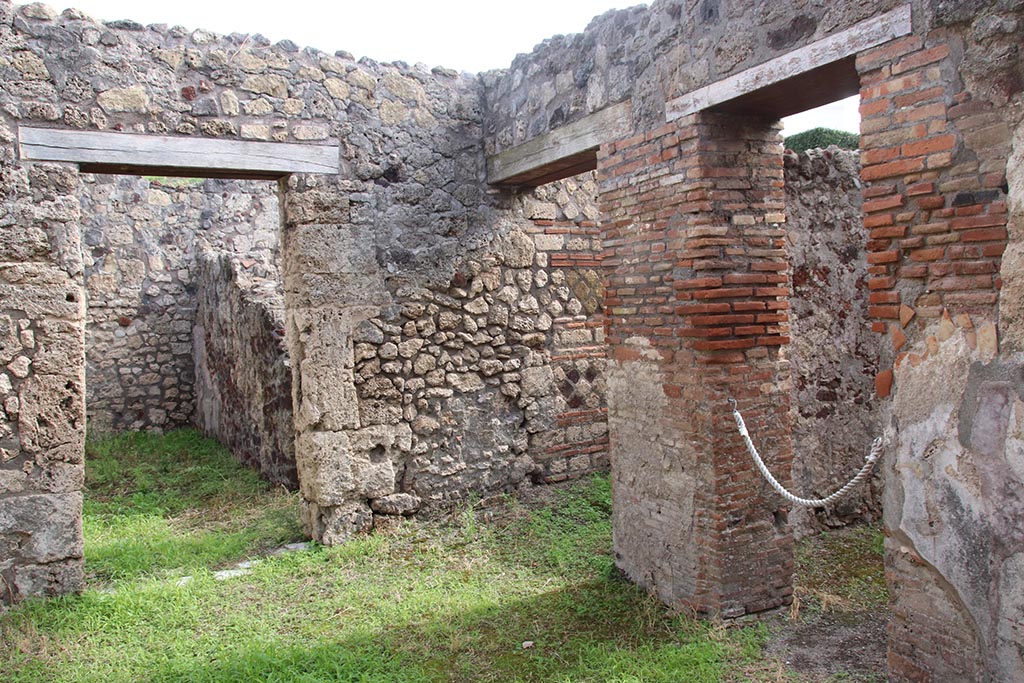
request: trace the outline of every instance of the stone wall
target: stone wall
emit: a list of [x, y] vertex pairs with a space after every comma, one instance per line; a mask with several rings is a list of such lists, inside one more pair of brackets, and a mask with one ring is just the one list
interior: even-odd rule
[[[26, 125], [340, 145], [338, 175], [292, 175], [281, 184], [286, 339], [291, 360], [297, 467], [308, 529], [325, 543], [456, 498], [471, 486], [484, 494], [598, 465], [603, 458], [599, 369], [606, 362], [618, 563], [670, 603], [733, 616], [784, 605], [791, 593], [792, 537], [786, 511], [758, 479], [730, 422], [726, 397], [735, 396], [755, 434], [776, 445], [769, 464], [788, 482], [791, 462], [789, 257], [784, 220], [783, 157], [776, 130], [763, 116], [704, 111], [665, 124], [665, 101], [903, 3], [898, 0], [823, 4], [750, 0], [667, 0], [599, 17], [583, 35], [553, 40], [483, 79], [296, 48], [292, 42], [120, 22], [100, 24], [77, 13], [0, 2], [0, 159], [4, 178], [0, 227], [0, 388], [4, 401], [0, 425], [0, 572], [10, 597], [70, 590], [80, 585], [84, 322], [77, 172], [61, 164], [18, 164], [17, 128]], [[859, 54], [864, 229], [868, 230], [868, 317], [882, 344], [875, 386], [891, 441], [884, 468], [886, 544], [894, 614], [889, 661], [893, 681], [1004, 681], [1022, 677], [1020, 444], [1016, 431], [1020, 358], [1019, 164], [1008, 166], [1022, 114], [1021, 6], [1014, 0], [911, 0], [914, 32]], [[557, 209], [531, 207], [536, 198], [486, 187], [485, 156], [624, 99], [632, 100], [634, 130], [600, 144], [601, 248], [569, 182], [554, 194]], [[591, 299], [597, 262], [605, 271], [604, 312]], [[610, 358], [601, 356], [603, 315]]]
[[[61, 15], [40, 4], [18, 8], [0, 1], [0, 130], [5, 171], [3, 273], [2, 315], [9, 319], [10, 353], [4, 364], [2, 439], [4, 480], [0, 511], [0, 542], [9, 550], [0, 554], [7, 598], [77, 589], [81, 575], [81, 465], [84, 434], [84, 294], [77, 171], [57, 165], [19, 164], [16, 145], [19, 125], [319, 144], [343, 144], [337, 176], [294, 178], [284, 189], [284, 214], [293, 226], [317, 218], [321, 230], [345, 231], [347, 225], [359, 226], [367, 238], [340, 259], [370, 255], [368, 275], [348, 296], [319, 301], [314, 309], [329, 317], [374, 301], [381, 306], [402, 301], [399, 269], [408, 282], [449, 282], [457, 254], [480, 249], [510, 229], [497, 218], [510, 212], [483, 186], [478, 83], [453, 72], [354, 60], [344, 52], [330, 55], [285, 41], [272, 45], [260, 36], [219, 36], [205, 31], [163, 26], [144, 27], [131, 21], [99, 23], [72, 9]], [[329, 354], [310, 364], [308, 354], [298, 354], [308, 376], [325, 376], [336, 366]], [[326, 397], [306, 394], [296, 381], [297, 404], [323, 415]], [[62, 364], [46, 362], [49, 350], [65, 354]], [[336, 280], [344, 270], [332, 262], [326, 278]], [[345, 347], [341, 337], [330, 340], [332, 348]], [[316, 429], [315, 423], [300, 422], [300, 429]], [[342, 247], [341, 241], [328, 240], [329, 248]], [[387, 302], [373, 296], [387, 291]], [[344, 452], [331, 455], [346, 463]], [[315, 310], [298, 306], [301, 315]]]
[[[3, 87], [4, 112], [11, 124], [341, 145], [337, 176], [293, 175], [281, 186], [286, 317], [296, 432], [296, 462], [311, 534], [330, 543], [372, 523], [370, 502], [397, 494], [413, 494], [429, 508], [463, 496], [471, 489], [486, 494], [534, 481], [555, 480], [602, 466], [605, 455], [604, 407], [601, 397], [603, 358], [593, 178], [574, 179], [527, 198], [485, 187], [479, 80], [449, 71], [354, 60], [344, 52], [329, 55], [283, 41], [272, 46], [260, 36], [229, 36], [122, 21], [100, 24], [71, 9], [60, 16], [41, 4], [15, 10], [4, 3], [6, 40], [13, 77]], [[141, 186], [127, 219], [133, 231], [168, 198]], [[152, 264], [125, 249], [124, 267], [142, 281]], [[156, 298], [170, 305], [173, 294], [189, 287], [177, 271]], [[182, 358], [189, 316], [168, 320]], [[117, 311], [115, 332], [131, 329], [137, 310]], [[159, 418], [168, 397], [163, 391], [160, 406], [148, 405], [143, 413]], [[389, 500], [375, 504], [379, 511], [412, 509]], [[168, 192], [171, 206], [185, 199]], [[185, 401], [173, 413], [186, 414]]]
[[1024, 18], [1019, 2], [931, 3], [928, 30], [857, 56], [862, 80], [862, 154], [872, 325], [884, 343], [875, 387], [881, 397], [892, 451], [884, 465], [887, 568], [893, 602], [889, 662], [892, 681], [1004, 681], [1024, 678], [1024, 659], [1020, 647], [1024, 630], [1024, 600], [1019, 589], [1024, 540], [1019, 532], [1022, 515], [1019, 429], [1020, 353], [1010, 340], [1021, 338], [1014, 283], [1020, 282], [1020, 263], [1012, 257], [1019, 235], [1009, 208], [1019, 201], [1019, 167], [1009, 161], [1024, 113], [1024, 65], [1019, 50], [1019, 29]]
[[[299, 435], [299, 482], [307, 501], [329, 501], [327, 509], [307, 507], [307, 520], [318, 536], [334, 540], [421, 511], [434, 512], [473, 492], [484, 496], [537, 482], [556, 481], [605, 467], [607, 438], [603, 392], [604, 350], [594, 177], [586, 175], [541, 188], [529, 195], [509, 197], [510, 221], [497, 240], [452, 259], [451, 274], [439, 281], [425, 278], [395, 285], [392, 302], [348, 319], [335, 320], [331, 336], [320, 339], [297, 317], [291, 339], [309, 340], [291, 348], [307, 394], [324, 396], [330, 415], [313, 414], [299, 401], [298, 424], [314, 419], [335, 427], [321, 435]], [[335, 374], [307, 376], [300, 369], [310, 361], [310, 346], [320, 353], [339, 353]], [[333, 448], [352, 453], [351, 476], [326, 475], [318, 466]], [[375, 279], [346, 258], [340, 268], [353, 269], [353, 287], [364, 287]], [[310, 263], [311, 250], [301, 253], [302, 274], [332, 267]], [[286, 238], [286, 287], [289, 280], [289, 244]]]
[[610, 11], [594, 19], [583, 33], [552, 37], [539, 45], [531, 53], [519, 55], [508, 69], [485, 73], [487, 153], [496, 153], [616, 103], [631, 99], [636, 131], [654, 130], [665, 122], [665, 103], [669, 100], [786, 53], [902, 4], [907, 0], [873, 0], [869, 2], [811, 3], [806, 1], [778, 3], [755, 0], [659, 0], [646, 6]]
[[[859, 153], [832, 148], [785, 155], [787, 230], [792, 271], [792, 339], [789, 349], [794, 388], [794, 456], [792, 478], [796, 495], [812, 498], [825, 497], [846, 483], [862, 465], [875, 437], [882, 434], [880, 405], [874, 394], [874, 382], [881, 346], [869, 323], [866, 254], [867, 232], [863, 224]], [[881, 518], [881, 471], [877, 469], [873, 478], [842, 501], [826, 509], [794, 508], [790, 517], [798, 535], [854, 521], [872, 521]]]
[[291, 390], [291, 368], [284, 339], [284, 304], [278, 268], [222, 252], [203, 251], [198, 257], [196, 277], [196, 315], [192, 339], [196, 381], [196, 425], [228, 448], [244, 464], [254, 468], [272, 483], [295, 489], [298, 483], [295, 467], [293, 417]]
[[85, 420], [84, 405], [84, 296], [81, 288], [82, 266], [77, 192], [79, 184], [77, 170], [57, 164], [39, 164], [29, 168], [18, 166], [11, 143], [15, 133], [6, 121], [0, 124], [0, 179], [0, 413], [0, 601], [5, 602], [35, 595], [51, 595], [77, 590], [81, 587], [83, 543], [81, 522]]
[[86, 407], [91, 432], [177, 428], [192, 425], [195, 412], [192, 336], [197, 300], [196, 274], [198, 253], [205, 248], [221, 249], [265, 265], [277, 260], [280, 224], [276, 184], [267, 181], [185, 180], [84, 174], [80, 193], [87, 297], [86, 358]]

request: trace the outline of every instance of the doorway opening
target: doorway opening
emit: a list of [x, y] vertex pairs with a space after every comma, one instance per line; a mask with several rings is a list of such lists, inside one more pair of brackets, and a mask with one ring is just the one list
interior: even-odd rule
[[283, 338], [283, 299], [279, 263], [280, 218], [277, 181], [81, 173], [79, 191], [86, 300], [86, 484], [84, 518], [87, 579], [113, 583], [158, 575], [189, 575], [201, 569], [221, 569], [301, 538], [291, 426], [290, 368]]

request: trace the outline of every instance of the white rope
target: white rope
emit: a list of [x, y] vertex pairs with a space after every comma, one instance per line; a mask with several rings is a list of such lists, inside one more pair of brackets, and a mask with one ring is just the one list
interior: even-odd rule
[[739, 433], [745, 442], [748, 451], [762, 475], [777, 493], [793, 504], [808, 507], [824, 507], [838, 500], [847, 494], [870, 474], [881, 453], [883, 446], [883, 440], [881, 436], [874, 439], [871, 450], [865, 459], [865, 463], [858, 473], [845, 485], [827, 497], [819, 499], [808, 499], [799, 497], [791, 493], [780, 484], [771, 473], [759, 455], [751, 439], [742, 417], [738, 410], [736, 400], [729, 398], [730, 402]]

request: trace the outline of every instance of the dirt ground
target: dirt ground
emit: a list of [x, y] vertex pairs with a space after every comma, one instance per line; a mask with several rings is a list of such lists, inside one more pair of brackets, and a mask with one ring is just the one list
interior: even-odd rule
[[886, 631], [887, 615], [884, 609], [848, 612], [832, 611], [803, 616], [794, 621], [786, 620], [774, 625], [774, 634], [767, 648], [767, 655], [778, 658], [786, 668], [798, 673], [809, 683], [822, 683], [836, 681], [864, 683], [886, 680]]

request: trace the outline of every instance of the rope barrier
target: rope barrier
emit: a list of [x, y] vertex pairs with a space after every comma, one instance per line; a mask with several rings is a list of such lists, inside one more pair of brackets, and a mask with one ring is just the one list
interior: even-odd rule
[[746, 445], [748, 451], [761, 474], [777, 493], [792, 504], [808, 507], [824, 507], [840, 499], [846, 495], [870, 474], [881, 453], [883, 446], [883, 440], [881, 436], [874, 439], [871, 449], [865, 459], [865, 463], [857, 474], [842, 487], [827, 497], [819, 499], [808, 499], [799, 497], [791, 493], [780, 484], [771, 473], [758, 453], [750, 437], [742, 416], [738, 410], [736, 400], [730, 397], [729, 401], [738, 430]]

